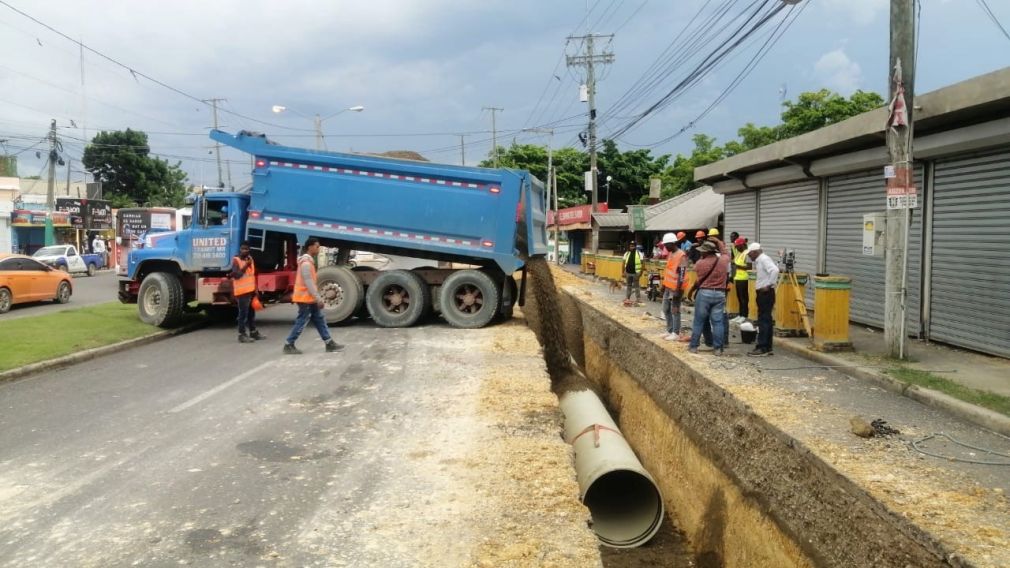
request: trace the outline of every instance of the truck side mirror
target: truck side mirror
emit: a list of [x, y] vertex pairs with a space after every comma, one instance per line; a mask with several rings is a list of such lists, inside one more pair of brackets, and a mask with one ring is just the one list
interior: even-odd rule
[[201, 197], [198, 201], [198, 214], [199, 224], [204, 227], [208, 226], [207, 225], [207, 200]]

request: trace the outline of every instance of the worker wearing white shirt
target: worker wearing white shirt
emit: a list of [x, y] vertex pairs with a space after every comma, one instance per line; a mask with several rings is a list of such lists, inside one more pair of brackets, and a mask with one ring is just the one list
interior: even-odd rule
[[96, 234], [92, 242], [92, 252], [101, 256], [103, 260], [104, 265], [108, 265], [106, 254], [106, 247], [104, 241]]
[[747, 254], [756, 269], [756, 300], [758, 311], [757, 325], [758, 329], [757, 343], [755, 349], [747, 354], [753, 356], [766, 356], [772, 354], [773, 321], [772, 316], [775, 300], [775, 287], [778, 281], [779, 269], [776, 263], [762, 251], [760, 243], [754, 242], [747, 247]]

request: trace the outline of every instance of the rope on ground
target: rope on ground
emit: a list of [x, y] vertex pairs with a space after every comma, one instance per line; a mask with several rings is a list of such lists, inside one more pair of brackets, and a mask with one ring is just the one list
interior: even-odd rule
[[1010, 461], [1003, 462], [979, 460], [949, 456], [944, 455], [932, 452], [919, 446], [930, 440], [940, 438], [944, 438], [956, 445], [966, 448], [981, 452], [988, 455], [1001, 457], [1010, 460], [1010, 455], [986, 448], [972, 445], [958, 440], [944, 433], [934, 433], [919, 439], [911, 442], [912, 448], [921, 453], [929, 456], [950, 461], [957, 462], [983, 465], [1002, 466], [1010, 466]]

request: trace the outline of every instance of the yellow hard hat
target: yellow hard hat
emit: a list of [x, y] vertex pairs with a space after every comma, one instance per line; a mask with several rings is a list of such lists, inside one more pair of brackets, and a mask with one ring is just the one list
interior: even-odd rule
[[708, 236], [719, 236], [720, 234], [719, 230], [716, 228], [711, 228], [708, 232]]

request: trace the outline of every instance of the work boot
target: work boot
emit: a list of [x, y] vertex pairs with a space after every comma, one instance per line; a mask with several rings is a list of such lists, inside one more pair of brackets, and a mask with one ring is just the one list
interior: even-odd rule
[[266, 336], [262, 335], [258, 330], [252, 330], [249, 335], [253, 340], [265, 340]]
[[238, 337], [238, 342], [241, 343], [253, 343], [254, 339], [244, 333], [240, 333]]
[[303, 353], [300, 350], [296, 348], [294, 344], [286, 343], [283, 348], [283, 354], [294, 355], [299, 355]]
[[344, 346], [335, 342], [335, 341], [331, 339], [325, 345], [325, 352], [338, 352], [343, 350]]

